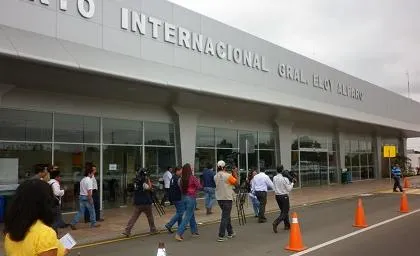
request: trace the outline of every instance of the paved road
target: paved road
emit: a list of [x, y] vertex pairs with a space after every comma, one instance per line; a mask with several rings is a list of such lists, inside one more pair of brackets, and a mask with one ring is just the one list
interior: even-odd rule
[[[267, 224], [258, 224], [254, 218], [248, 218], [248, 225], [240, 227], [235, 221], [234, 228], [238, 237], [223, 243], [216, 243], [218, 224], [199, 226], [201, 237], [197, 238], [191, 238], [187, 230], [183, 243], [174, 241], [173, 236], [165, 233], [156, 236], [142, 237], [113, 243], [74, 250], [72, 256], [80, 251], [80, 255], [120, 256], [125, 255], [156, 255], [156, 249], [159, 241], [165, 241], [168, 254], [173, 256], [190, 255], [211, 256], [220, 255], [238, 256], [273, 255], [292, 255], [282, 248], [288, 243], [288, 232], [281, 230], [277, 235], [272, 232], [271, 223], [277, 214], [269, 214]], [[356, 199], [347, 199], [295, 209], [299, 216], [300, 225], [305, 245], [311, 247], [356, 231], [352, 226], [356, 203]], [[361, 234], [305, 255], [348, 255], [361, 251], [361, 255], [376, 254], [376, 248], [380, 247], [382, 252], [388, 252], [380, 255], [387, 255], [391, 249], [382, 249], [389, 247], [395, 247], [392, 236], [396, 236], [400, 239], [396, 244], [402, 246], [405, 239], [411, 239], [406, 251], [416, 252], [417, 248], [414, 243], [420, 226], [415, 220], [420, 214], [414, 214]], [[370, 225], [399, 216], [399, 194], [383, 194], [363, 198], [368, 225]], [[409, 195], [409, 201], [412, 209], [420, 209], [420, 195]], [[147, 225], [144, 215], [139, 220], [141, 225]]]

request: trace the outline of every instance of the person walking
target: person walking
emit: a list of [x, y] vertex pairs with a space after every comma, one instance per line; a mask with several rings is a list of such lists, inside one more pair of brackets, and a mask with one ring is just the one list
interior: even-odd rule
[[34, 166], [34, 171], [35, 173], [30, 179], [44, 180], [42, 181], [48, 182], [48, 165], [44, 164], [38, 164]]
[[[100, 203], [100, 198], [98, 184], [96, 177], [97, 171], [97, 167], [93, 163], [89, 162], [85, 164], [85, 168], [90, 168], [93, 170], [92, 177], [92, 195], [95, 213], [95, 215], [96, 221], [101, 222], [105, 220], [101, 218]], [[90, 215], [88, 210], [86, 209], [84, 216], [85, 222], [85, 223], [89, 222], [90, 218]]]
[[154, 222], [154, 218], [152, 210], [152, 204], [153, 202], [151, 192], [152, 188], [152, 184], [145, 169], [141, 168], [136, 175], [134, 186], [134, 211], [126, 226], [125, 230], [122, 234], [126, 237], [129, 237], [133, 228], [141, 213], [145, 213], [148, 221], [150, 233], [155, 234], [158, 232]]
[[92, 180], [93, 172], [93, 168], [86, 168], [84, 178], [80, 182], [79, 208], [79, 210], [73, 219], [70, 223], [71, 229], [76, 230], [76, 225], [79, 221], [82, 216], [83, 216], [86, 209], [89, 211], [90, 217], [90, 222], [91, 228], [101, 226], [97, 223], [94, 208], [94, 204], [92, 195], [93, 185]]
[[54, 202], [55, 208], [54, 206], [55, 214], [55, 220], [52, 227], [56, 230], [57, 234], [58, 232], [58, 228], [64, 228], [68, 226], [63, 220], [62, 216], [61, 207], [62, 197], [64, 196], [65, 190], [61, 188], [60, 184], [61, 182], [61, 178], [60, 171], [51, 171], [50, 174], [50, 180], [48, 183], [52, 189], [54, 196], [55, 200]]
[[20, 184], [15, 193], [14, 197], [9, 206], [6, 213], [4, 227], [4, 245], [5, 255], [28, 256], [63, 256], [69, 253], [69, 250], [65, 249], [57, 237], [56, 233], [52, 227], [55, 218], [55, 214], [51, 209], [56, 200], [49, 185], [45, 182], [38, 179], [31, 179]]
[[[232, 228], [231, 221], [231, 213], [233, 201], [234, 193], [233, 189], [239, 182], [238, 175], [236, 167], [232, 173], [233, 174], [229, 174], [226, 169], [226, 165], [224, 161], [220, 160], [217, 164], [218, 173], [214, 176], [214, 180], [216, 185], [215, 195], [220, 208], [221, 208], [221, 218], [218, 237], [218, 242], [224, 242], [228, 238], [232, 238], [236, 235]], [[227, 232], [227, 238], [226, 235], [226, 230]]]
[[265, 170], [261, 169], [260, 173], [254, 176], [254, 177], [251, 182], [251, 190], [253, 194], [254, 192], [260, 204], [259, 207], [258, 223], [263, 223], [267, 222], [267, 220], [265, 216], [265, 209], [267, 201], [267, 192], [269, 188], [273, 188], [274, 186], [273, 182], [271, 180], [268, 175], [265, 174]]
[[393, 168], [392, 169], [392, 177], [394, 180], [393, 192], [397, 192], [397, 187], [399, 188], [400, 192], [403, 192], [403, 190], [401, 186], [401, 179], [402, 173], [400, 168], [398, 164], [394, 164]]
[[[165, 206], [165, 202], [168, 201], [169, 197], [169, 192], [171, 180], [173, 175], [172, 174], [172, 167], [168, 167], [164, 174], [163, 175], [164, 194], [164, 196], [161, 201], [161, 205], [164, 206]], [[171, 205], [172, 203], [169, 199], [170, 203]]]
[[204, 171], [202, 175], [203, 175], [203, 190], [205, 194], [205, 201], [206, 213], [207, 215], [212, 214], [212, 209], [215, 199], [215, 190], [216, 186], [214, 178], [215, 176], [215, 171], [213, 170], [213, 166], [209, 163], [207, 167]]
[[183, 241], [183, 235], [186, 229], [186, 225], [189, 223], [192, 236], [197, 238], [199, 235], [197, 225], [194, 213], [197, 205], [196, 200], [197, 193], [202, 187], [198, 178], [195, 177], [192, 173], [191, 165], [187, 163], [183, 166], [182, 170], [181, 183], [181, 188], [183, 195], [183, 202], [185, 209], [185, 215], [180, 225], [174, 238], [178, 241]]
[[178, 228], [181, 224], [183, 215], [185, 211], [185, 208], [182, 199], [182, 193], [180, 183], [180, 179], [182, 174], [182, 170], [180, 167], [176, 167], [175, 172], [172, 178], [170, 183], [169, 194], [169, 200], [174, 204], [176, 209], [176, 213], [175, 214], [165, 226], [169, 233], [173, 233], [172, 229], [173, 225], [177, 222], [178, 224]]
[[284, 169], [282, 165], [277, 168], [277, 175], [273, 179], [274, 188], [275, 194], [275, 198], [279, 207], [280, 211], [279, 217], [275, 219], [272, 225], [274, 233], [278, 233], [277, 228], [279, 224], [283, 221], [285, 230], [289, 230], [290, 228], [289, 212], [290, 208], [290, 203], [289, 194], [293, 188], [294, 183], [287, 178], [283, 176]]
[[246, 182], [245, 186], [252, 204], [255, 218], [258, 218], [259, 208], [260, 203], [254, 193], [252, 193], [251, 188], [251, 182], [253, 178], [257, 173], [256, 170], [251, 171], [253, 172], [249, 172]]

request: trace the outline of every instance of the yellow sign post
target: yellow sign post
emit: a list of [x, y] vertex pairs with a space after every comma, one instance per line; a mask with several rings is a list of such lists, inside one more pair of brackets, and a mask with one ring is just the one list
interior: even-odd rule
[[392, 184], [392, 175], [391, 162], [391, 158], [395, 158], [396, 156], [396, 146], [394, 145], [385, 145], [383, 149], [383, 153], [385, 158], [388, 158], [389, 169], [390, 181]]

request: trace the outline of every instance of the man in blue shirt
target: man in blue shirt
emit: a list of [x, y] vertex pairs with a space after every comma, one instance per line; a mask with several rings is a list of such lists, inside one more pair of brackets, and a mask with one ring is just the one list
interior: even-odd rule
[[215, 201], [215, 191], [216, 185], [214, 180], [215, 172], [212, 165], [208, 163], [207, 168], [204, 169], [202, 176], [203, 178], [203, 189], [205, 193], [205, 204], [207, 212], [206, 213], [207, 215], [212, 214], [212, 208]]
[[397, 192], [397, 187], [399, 188], [400, 192], [403, 192], [403, 190], [401, 186], [400, 181], [402, 174], [401, 170], [398, 164], [395, 164], [393, 168], [392, 169], [392, 176], [394, 180], [394, 184], [393, 191], [396, 192]]

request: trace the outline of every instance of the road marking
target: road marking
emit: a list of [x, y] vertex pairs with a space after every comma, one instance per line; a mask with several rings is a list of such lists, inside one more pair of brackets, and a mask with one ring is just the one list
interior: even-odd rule
[[304, 255], [330, 245], [338, 242], [351, 237], [378, 227], [405, 217], [420, 212], [420, 208], [411, 212], [393, 218], [373, 225], [363, 229], [350, 233], [323, 243], [310, 248], [304, 251], [297, 253], [296, 253], [291, 256], [297, 256]]

